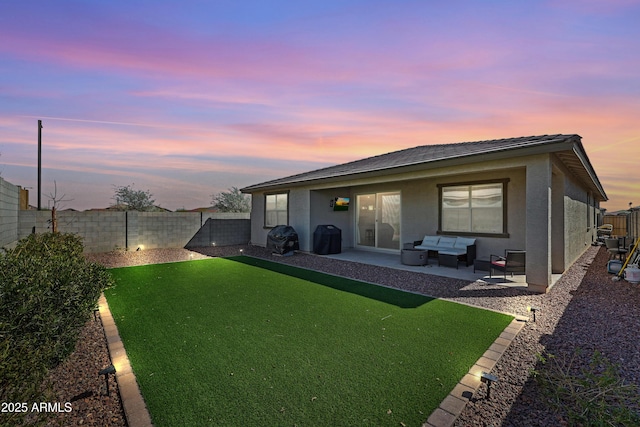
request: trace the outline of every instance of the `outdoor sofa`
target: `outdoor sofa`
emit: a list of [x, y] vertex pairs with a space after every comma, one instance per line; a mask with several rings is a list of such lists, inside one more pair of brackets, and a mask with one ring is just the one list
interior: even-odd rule
[[476, 257], [476, 239], [472, 238], [448, 236], [430, 236], [426, 235], [422, 240], [413, 241], [413, 248], [428, 251], [439, 259], [442, 264], [443, 258], [455, 261], [457, 267], [457, 261], [463, 261], [468, 266], [472, 265]]

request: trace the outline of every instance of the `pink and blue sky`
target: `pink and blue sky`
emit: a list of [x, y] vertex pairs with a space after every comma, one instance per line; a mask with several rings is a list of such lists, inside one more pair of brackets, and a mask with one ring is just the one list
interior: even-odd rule
[[37, 203], [37, 119], [43, 120], [43, 204], [46, 208], [54, 183], [68, 201], [62, 207], [82, 209], [112, 205], [115, 186], [134, 184], [135, 189], [150, 190], [159, 205], [173, 210], [211, 205], [211, 194], [322, 167], [419, 145], [561, 133], [578, 133], [610, 200], [602, 205], [610, 211], [640, 205], [640, 0], [462, 1], [379, 1], [375, 0], [271, 1], [41, 1], [0, 2], [0, 175], [11, 183], [30, 188], [32, 205]]

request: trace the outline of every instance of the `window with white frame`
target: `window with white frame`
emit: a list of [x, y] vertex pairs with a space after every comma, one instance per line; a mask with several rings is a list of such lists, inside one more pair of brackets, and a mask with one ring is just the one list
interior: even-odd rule
[[276, 194], [269, 194], [265, 195], [265, 213], [264, 217], [265, 223], [265, 227], [274, 227], [277, 225], [288, 225], [288, 193], [278, 193]]
[[502, 235], [507, 233], [506, 223], [506, 184], [509, 180], [501, 180], [493, 182], [481, 182], [445, 185], [439, 185], [440, 193], [440, 231], [444, 233], [458, 233]]

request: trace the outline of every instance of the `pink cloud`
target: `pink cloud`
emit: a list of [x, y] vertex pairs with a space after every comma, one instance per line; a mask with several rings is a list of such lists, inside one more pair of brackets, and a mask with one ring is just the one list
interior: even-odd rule
[[55, 33], [45, 37], [24, 29], [0, 29], [0, 39], [5, 41], [0, 49], [4, 52], [20, 58], [49, 62], [60, 66], [116, 72], [137, 72], [148, 79], [167, 75], [183, 78], [195, 77], [211, 79], [227, 78], [264, 80], [266, 76], [276, 80], [292, 75], [292, 69], [298, 77], [316, 75], [323, 67], [322, 62], [317, 62], [305, 51], [289, 43], [265, 39], [247, 41], [237, 38], [198, 37], [175, 31], [137, 24], [133, 25], [114, 21], [99, 23], [90, 34], [105, 34], [109, 37], [69, 37]]
[[[345, 120], [352, 123], [351, 128], [338, 121], [340, 112], [306, 110], [303, 116], [309, 121], [318, 120], [315, 124], [256, 124], [236, 125], [217, 131], [201, 128], [172, 129], [176, 138], [165, 138], [153, 128], [141, 133], [132, 133], [130, 128], [114, 126], [104, 128], [63, 122], [45, 121], [45, 164], [47, 168], [63, 167], [67, 171], [102, 174], [131, 181], [162, 183], [165, 178], [156, 178], [170, 171], [189, 173], [215, 171], [232, 175], [238, 173], [238, 156], [247, 156], [242, 169], [251, 170], [256, 182], [302, 171], [292, 166], [290, 170], [277, 172], [268, 167], [267, 160], [288, 159], [292, 165], [312, 160], [326, 164], [334, 164], [422, 144], [456, 142], [544, 133], [577, 132], [583, 136], [583, 142], [610, 198], [616, 201], [605, 206], [610, 210], [625, 208], [628, 198], [638, 193], [636, 160], [640, 155], [637, 136], [628, 136], [628, 129], [615, 130], [616, 120], [629, 120], [623, 115], [632, 113], [611, 109], [600, 115], [577, 108], [557, 115], [552, 112], [532, 111], [511, 116], [497, 114], [494, 122], [485, 117], [452, 123], [403, 120], [401, 115], [377, 115], [355, 114]], [[35, 148], [35, 126], [31, 126], [16, 142]], [[15, 162], [34, 167], [35, 151], [32, 158]], [[332, 123], [335, 116], [337, 124], [325, 125], [317, 123]], [[260, 157], [263, 162], [247, 163]], [[2, 161], [8, 164], [10, 159], [3, 155]], [[615, 126], [606, 127], [607, 120]], [[207, 156], [215, 152], [215, 159]], [[324, 121], [319, 120], [325, 112]]]
[[[564, 13], [550, 15], [547, 19], [501, 21], [500, 15], [483, 18], [467, 12], [449, 22], [440, 23], [419, 13], [410, 17], [393, 6], [372, 6], [382, 19], [366, 21], [367, 25], [330, 27], [332, 19], [311, 22], [287, 23], [286, 29], [272, 29], [260, 38], [225, 29], [214, 36], [173, 27], [163, 28], [142, 20], [106, 14], [95, 20], [81, 10], [65, 28], [51, 22], [38, 33], [33, 26], [7, 24], [0, 29], [0, 50], [6, 57], [33, 61], [59, 73], [87, 71], [98, 83], [103, 75], [127, 81], [107, 94], [113, 88], [92, 88], [102, 99], [49, 88], [35, 91], [15, 84], [2, 85], [2, 95], [51, 102], [46, 106], [31, 104], [29, 114], [57, 111], [44, 117], [46, 152], [48, 164], [84, 173], [96, 171], [116, 177], [125, 168], [137, 179], [152, 179], [161, 174], [151, 170], [204, 172], [210, 169], [234, 175], [241, 156], [258, 181], [304, 170], [275, 171], [264, 164], [287, 158], [293, 166], [311, 159], [319, 165], [334, 164], [422, 144], [444, 143], [547, 133], [579, 133], [610, 197], [618, 204], [636, 189], [632, 183], [640, 181], [633, 159], [638, 159], [638, 111], [634, 72], [640, 64], [633, 54], [636, 39], [566, 30]], [[14, 156], [0, 145], [0, 161], [28, 165], [35, 142], [35, 115], [24, 122], [0, 117], [3, 140], [26, 147]], [[572, 13], [616, 12], [636, 5], [632, 1], [567, 1], [550, 4]], [[358, 7], [349, 11], [355, 17], [362, 12]], [[72, 102], [76, 110], [64, 110]]]

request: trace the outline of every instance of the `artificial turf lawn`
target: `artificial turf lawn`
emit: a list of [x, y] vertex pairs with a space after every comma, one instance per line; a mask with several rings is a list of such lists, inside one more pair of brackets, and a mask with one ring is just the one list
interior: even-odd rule
[[111, 269], [116, 285], [105, 293], [155, 426], [196, 425], [322, 426], [327, 425], [420, 425], [511, 321], [510, 316], [351, 280], [246, 257], [215, 259]]

